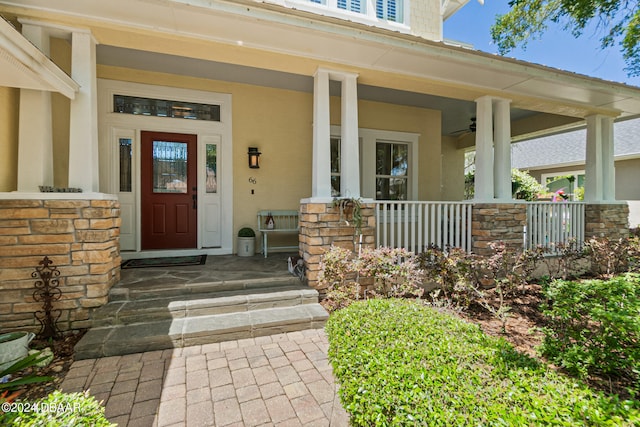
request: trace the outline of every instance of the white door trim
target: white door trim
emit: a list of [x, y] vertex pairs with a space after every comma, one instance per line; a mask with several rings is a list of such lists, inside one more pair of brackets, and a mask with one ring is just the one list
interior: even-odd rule
[[[212, 255], [233, 254], [233, 176], [232, 145], [232, 116], [231, 95], [211, 92], [126, 82], [102, 79], [98, 79], [98, 101], [100, 161], [100, 191], [118, 195], [122, 204], [126, 199], [123, 194], [119, 194], [117, 138], [124, 134], [133, 136], [132, 195], [136, 205], [129, 208], [134, 210], [135, 224], [127, 224], [135, 235], [135, 247], [122, 247], [122, 258], [147, 257], [178, 254], [182, 255], [207, 253]], [[140, 201], [140, 132], [144, 130], [193, 134], [197, 135], [199, 148], [204, 141], [219, 140], [218, 169], [218, 186], [221, 206], [220, 219], [220, 247], [203, 248], [204, 223], [205, 219], [200, 207], [198, 214], [198, 249], [151, 251], [141, 251], [140, 225], [142, 220]], [[173, 100], [206, 104], [220, 104], [220, 122], [113, 113], [113, 98], [116, 94], [149, 98]], [[198, 186], [198, 196], [204, 195], [205, 184], [199, 173]], [[198, 156], [198, 162], [202, 163], [203, 159]]]

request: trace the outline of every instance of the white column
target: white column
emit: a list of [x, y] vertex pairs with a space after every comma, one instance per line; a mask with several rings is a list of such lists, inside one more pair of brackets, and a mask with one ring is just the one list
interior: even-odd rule
[[614, 121], [612, 117], [601, 117], [602, 135], [602, 181], [603, 201], [611, 201], [615, 200], [615, 177], [614, 154]]
[[476, 163], [474, 193], [474, 199], [478, 201], [491, 201], [494, 199], [493, 140], [492, 98], [487, 96], [476, 99]]
[[341, 192], [342, 197], [356, 198], [360, 198], [360, 172], [358, 120], [357, 75], [353, 74], [346, 74], [342, 80], [341, 107]]
[[70, 115], [69, 170], [69, 187], [83, 188], [85, 192], [99, 192], [98, 170], [99, 166], [98, 151], [97, 110], [96, 49], [96, 42], [90, 32], [74, 31], [72, 35], [72, 55], [71, 60], [72, 72], [71, 76], [80, 86], [79, 92], [71, 102]]
[[586, 116], [587, 128], [585, 182], [585, 192], [584, 199], [588, 202], [598, 202], [603, 200], [603, 190], [602, 173], [603, 169], [602, 148], [602, 125], [601, 116], [597, 115]]
[[510, 100], [500, 99], [494, 100], [495, 110], [495, 117], [494, 122], [495, 126], [494, 133], [495, 142], [494, 155], [494, 192], [495, 198], [501, 201], [508, 201], [512, 200], [511, 160], [511, 140], [510, 117]]
[[331, 193], [330, 134], [330, 106], [329, 83], [329, 74], [327, 70], [318, 69], [314, 76], [313, 121], [312, 179], [312, 198], [331, 198]]
[[[50, 92], [26, 89], [20, 89], [18, 162], [17, 181], [17, 191], [22, 192], [38, 192], [40, 185], [53, 185], [53, 145], [51, 96]], [[46, 55], [49, 56], [49, 35], [47, 31], [38, 25], [23, 24], [22, 33], [25, 37]]]

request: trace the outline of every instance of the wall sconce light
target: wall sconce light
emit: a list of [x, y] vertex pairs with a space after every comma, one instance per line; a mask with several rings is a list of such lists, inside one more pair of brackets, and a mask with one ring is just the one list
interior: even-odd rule
[[249, 168], [259, 168], [259, 157], [262, 153], [258, 151], [258, 147], [249, 147], [248, 150], [248, 160]]

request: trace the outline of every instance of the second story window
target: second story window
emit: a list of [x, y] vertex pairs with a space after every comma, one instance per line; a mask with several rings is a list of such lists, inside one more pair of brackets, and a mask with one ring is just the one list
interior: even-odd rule
[[365, 18], [375, 20], [379, 22], [384, 21], [399, 23], [404, 23], [404, 14], [405, 2], [410, 0], [297, 0], [297, 2], [324, 6], [329, 11], [345, 11], [360, 14]]
[[350, 11], [360, 13], [365, 11], [362, 10], [361, 1], [359, 0], [337, 0], [337, 7], [341, 9], [348, 10]]
[[403, 22], [402, 11], [402, 0], [376, 0], [376, 16], [377, 18], [395, 22]]

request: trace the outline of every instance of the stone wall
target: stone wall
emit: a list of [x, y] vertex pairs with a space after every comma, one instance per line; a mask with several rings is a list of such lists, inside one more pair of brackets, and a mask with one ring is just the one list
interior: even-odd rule
[[625, 237], [629, 237], [629, 208], [627, 203], [617, 203], [615, 204], [587, 204], [585, 207], [585, 240], [595, 237], [605, 237], [616, 240]]
[[14, 330], [26, 330], [37, 332], [41, 326], [34, 316], [35, 311], [42, 309], [42, 304], [33, 300], [34, 285], [36, 280], [32, 275], [42, 259], [47, 255], [60, 272], [59, 287], [62, 292], [62, 298], [52, 306], [62, 311], [57, 326], [62, 330], [85, 328], [89, 326], [90, 310], [107, 302], [109, 289], [119, 281], [121, 260], [119, 247], [120, 219], [120, 209], [118, 200], [95, 199], [4, 199], [0, 201], [0, 311], [0, 327], [2, 332]]
[[[340, 209], [331, 203], [313, 203], [302, 201], [300, 207], [299, 228], [299, 248], [306, 264], [308, 285], [320, 291], [318, 280], [318, 274], [320, 270], [320, 262], [322, 254], [333, 245], [339, 246], [351, 250], [357, 250], [358, 244], [356, 234], [350, 214], [340, 214]], [[375, 221], [373, 204], [363, 203], [361, 208], [362, 220], [362, 246], [374, 248], [375, 243]]]
[[522, 203], [506, 203], [502, 204], [486, 203], [478, 203], [473, 206], [472, 217], [472, 252], [479, 255], [490, 255], [494, 252], [490, 249], [490, 242], [504, 241], [506, 245], [515, 249], [522, 250], [524, 242], [524, 231], [526, 224], [526, 205]]

